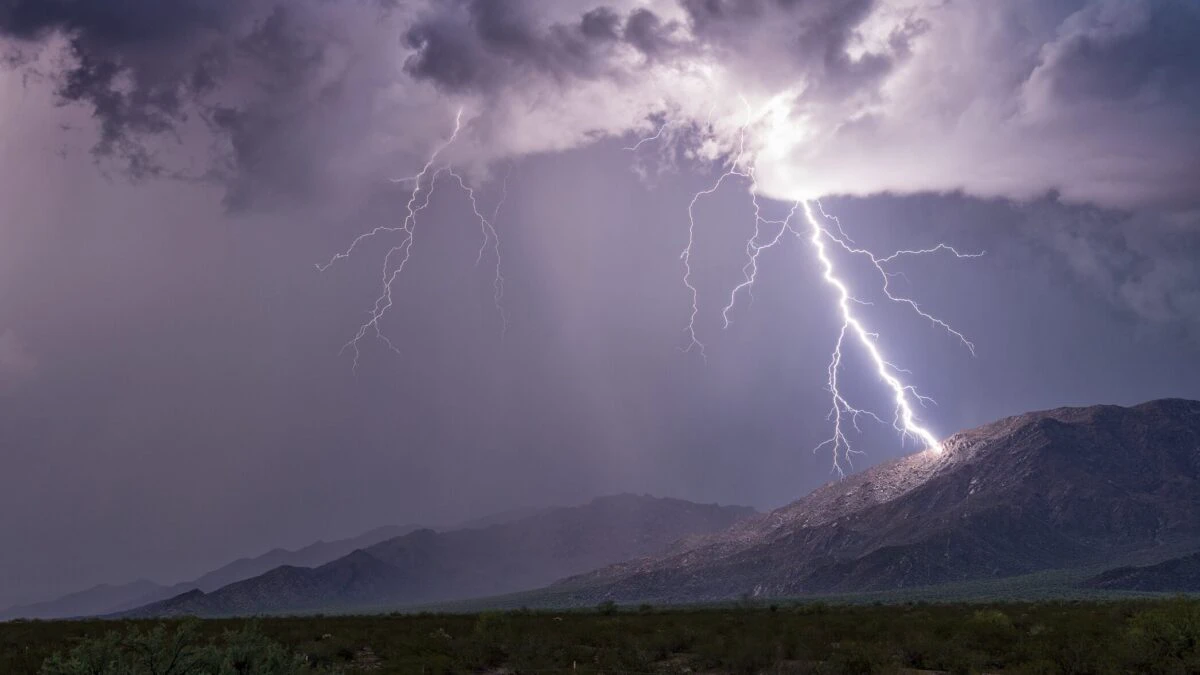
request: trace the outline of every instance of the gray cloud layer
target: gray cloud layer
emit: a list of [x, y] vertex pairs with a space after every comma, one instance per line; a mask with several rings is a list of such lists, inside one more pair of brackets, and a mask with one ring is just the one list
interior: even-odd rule
[[136, 174], [190, 170], [224, 182], [235, 205], [288, 192], [303, 194], [331, 181], [329, 163], [375, 171], [433, 147], [455, 107], [466, 106], [470, 125], [453, 158], [481, 169], [497, 160], [584, 145], [602, 136], [649, 132], [655, 119], [675, 122], [698, 160], [729, 158], [745, 119], [742, 96], [754, 111], [750, 147], [764, 193], [785, 199], [835, 193], [951, 191], [1026, 199], [1057, 190], [1065, 199], [1119, 207], [1196, 205], [1193, 187], [1200, 176], [1200, 7], [1187, 0], [1078, 0], [972, 3], [925, 0], [676, 0], [539, 2], [532, 0], [465, 0], [409, 5], [378, 0], [206, 2], [195, 0], [91, 2], [8, 0], [0, 6], [0, 30], [25, 49], [57, 40], [60, 68], [54, 74], [62, 99], [90, 107], [102, 131], [98, 152], [124, 159]]
[[[354, 69], [356, 25], [340, 16], [341, 7], [322, 2], [170, 0], [124, 0], [116, 2], [9, 0], [0, 5], [0, 32], [9, 36], [12, 59], [53, 81], [62, 102], [81, 106], [94, 116], [100, 137], [92, 150], [103, 159], [116, 161], [134, 177], [160, 176], [217, 181], [225, 186], [234, 207], [284, 194], [291, 198], [317, 189], [324, 178], [319, 167], [329, 162], [332, 145], [343, 142], [342, 129], [361, 123], [361, 78], [372, 76], [362, 68]], [[361, 23], [371, 12], [386, 13], [383, 5], [343, 3]], [[326, 124], [330, 118], [341, 118], [340, 124]]]
[[8, 0], [0, 5], [0, 30], [20, 41], [35, 42], [57, 38], [64, 42], [63, 57], [69, 62], [55, 75], [63, 101], [82, 103], [91, 109], [100, 127], [99, 153], [120, 153], [136, 174], [156, 170], [140, 138], [169, 132], [183, 121], [196, 97], [214, 88], [226, 73], [228, 31], [244, 12], [239, 2], [123, 0], [112, 2], [77, 2], [65, 0]]

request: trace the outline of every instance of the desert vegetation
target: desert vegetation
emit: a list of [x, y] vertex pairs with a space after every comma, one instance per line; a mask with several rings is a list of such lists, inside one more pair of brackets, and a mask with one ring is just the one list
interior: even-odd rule
[[1078, 602], [845, 606], [816, 603], [680, 609], [605, 604], [592, 610], [556, 613], [521, 610], [472, 614], [425, 614], [366, 616], [319, 616], [241, 620], [11, 622], [0, 625], [0, 672], [8, 675], [286, 675], [370, 672], [380, 673], [900, 673], [914, 670], [954, 673], [1200, 673], [1200, 601], [1183, 598], [1165, 601]]

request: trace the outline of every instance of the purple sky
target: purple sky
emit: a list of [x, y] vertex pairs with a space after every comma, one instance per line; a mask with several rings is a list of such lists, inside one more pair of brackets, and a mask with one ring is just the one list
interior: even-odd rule
[[[745, 115], [736, 88], [764, 115], [751, 134], [768, 218], [816, 190], [858, 243], [882, 252], [946, 242], [987, 256], [903, 261], [901, 286], [975, 342], [976, 358], [931, 324], [880, 303], [863, 311], [911, 382], [939, 402], [921, 415], [939, 436], [1031, 408], [1200, 396], [1200, 168], [1200, 81], [1195, 66], [1200, 10], [1182, 2], [1015, 2], [1005, 10], [931, 9], [921, 2], [615, 2], [606, 14], [595, 3], [469, 2], [418, 4], [226, 2], [122, 0], [112, 6], [33, 0], [0, 3], [0, 29], [9, 58], [0, 83], [0, 551], [0, 605], [138, 577], [178, 582], [240, 556], [397, 523], [446, 523], [520, 506], [574, 502], [621, 490], [774, 508], [831, 479], [829, 452], [811, 450], [829, 435], [826, 369], [840, 323], [809, 246], [791, 241], [763, 253], [753, 303], [740, 303], [723, 329], [720, 310], [740, 276], [753, 220], [745, 183], [731, 182], [697, 208], [694, 277], [708, 362], [683, 351], [691, 299], [682, 279], [688, 202], [719, 175]], [[367, 339], [356, 375], [341, 347], [368, 315], [388, 237], [323, 273], [314, 268], [365, 230], [402, 221], [407, 192], [386, 179], [411, 174], [450, 129], [458, 106], [468, 117], [462, 143], [448, 152], [490, 214], [506, 174], [510, 192], [498, 219], [510, 328], [502, 338], [489, 262], [476, 266], [481, 229], [461, 195], [442, 182], [418, 222], [414, 251], [383, 326], [401, 354]], [[883, 392], [851, 344], [842, 381], [857, 401], [888, 411]], [[865, 426], [859, 467], [911, 452], [888, 426]], [[862, 265], [846, 266], [848, 280], [867, 295], [874, 279]], [[621, 150], [668, 121], [664, 143]], [[694, 131], [715, 110], [707, 146]]]

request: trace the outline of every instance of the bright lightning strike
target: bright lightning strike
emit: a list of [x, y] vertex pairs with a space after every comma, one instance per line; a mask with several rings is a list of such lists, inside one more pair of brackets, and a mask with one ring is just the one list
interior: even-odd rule
[[837, 302], [843, 323], [829, 366], [829, 389], [833, 398], [832, 416], [834, 427], [834, 435], [821, 446], [832, 445], [834, 452], [834, 468], [841, 473], [840, 458], [849, 456], [853, 450], [845, 434], [843, 421], [848, 415], [852, 423], [864, 412], [850, 405], [839, 391], [837, 377], [841, 362], [843, 342], [848, 331], [852, 333], [869, 356], [879, 377], [891, 391], [895, 404], [894, 426], [905, 436], [914, 438], [925, 445], [926, 449], [936, 452], [942, 451], [940, 441], [926, 428], [918, 422], [910, 397], [922, 404], [929, 400], [921, 395], [911, 386], [900, 382], [898, 369], [884, 357], [877, 343], [880, 336], [867, 330], [855, 313], [852, 305], [859, 302], [851, 293], [845, 282], [839, 278], [826, 248], [825, 239], [839, 240], [820, 224], [812, 210], [810, 203], [806, 201], [802, 203], [805, 218], [810, 226], [810, 239], [822, 268], [823, 279], [837, 292]]
[[[753, 167], [745, 165], [746, 149], [746, 132], [753, 119], [752, 112], [748, 103], [743, 99], [747, 112], [746, 122], [739, 128], [739, 144], [737, 154], [728, 165], [727, 170], [719, 176], [709, 188], [696, 193], [688, 205], [688, 238], [687, 243], [680, 256], [684, 269], [683, 280], [691, 295], [691, 311], [686, 329], [689, 340], [688, 345], [684, 348], [684, 352], [698, 351], [704, 361], [707, 362], [706, 345], [698, 339], [695, 323], [699, 313], [699, 291], [692, 282], [691, 259], [694, 251], [695, 241], [695, 209], [701, 198], [717, 192], [726, 180], [736, 177], [748, 179], [753, 183]], [[758, 211], [757, 197], [755, 198], [756, 215]], [[632, 147], [637, 148], [648, 138]], [[656, 137], [661, 135], [661, 130]]]
[[504, 288], [504, 278], [502, 274], [500, 244], [500, 240], [493, 223], [498, 218], [499, 212], [507, 198], [507, 175], [504, 180], [501, 196], [496, 205], [490, 218], [482, 214], [479, 210], [474, 188], [468, 186], [462, 176], [451, 169], [446, 170], [455, 179], [460, 187], [466, 194], [474, 214], [480, 222], [483, 239], [477, 257], [476, 265], [481, 264], [490, 241], [495, 262], [493, 288], [494, 292], [494, 301], [502, 322], [502, 334], [507, 332], [508, 324], [508, 317], [502, 303]]
[[[856, 297], [838, 271], [828, 247], [835, 246], [852, 255], [865, 257], [879, 275], [882, 295], [891, 302], [907, 307], [918, 316], [955, 338], [974, 355], [975, 345], [948, 323], [927, 312], [917, 301], [894, 291], [892, 280], [900, 274], [888, 270], [889, 264], [903, 257], [946, 253], [960, 259], [978, 258], [983, 253], [963, 253], [946, 243], [925, 249], [900, 250], [886, 256], [879, 256], [859, 246], [846, 233], [839, 220], [826, 212], [819, 201], [815, 202], [819, 217], [810, 201], [796, 201], [783, 219], [770, 219], [763, 216], [754, 164], [746, 145], [747, 130], [755, 119], [747, 103], [747, 120], [740, 128], [737, 146], [723, 173], [707, 188], [696, 193], [688, 205], [688, 228], [687, 243], [681, 255], [684, 268], [683, 281], [691, 297], [691, 310], [685, 331], [689, 341], [684, 351], [696, 350], [707, 361], [705, 345], [698, 337], [696, 323], [699, 312], [699, 292], [693, 281], [692, 257], [696, 240], [696, 210], [700, 201], [718, 191], [727, 180], [738, 179], [744, 181], [752, 202], [754, 229], [745, 246], [747, 261], [743, 267], [743, 280], [732, 289], [722, 313], [725, 328], [732, 324], [731, 314], [743, 292], [753, 300], [753, 286], [757, 280], [761, 252], [776, 246], [788, 232], [812, 245], [824, 280], [835, 292], [836, 305], [842, 323], [829, 361], [827, 387], [833, 400], [829, 416], [833, 426], [832, 436], [815, 449], [831, 447], [833, 456], [833, 470], [843, 475], [845, 464], [856, 454], [848, 435], [850, 429], [859, 430], [858, 420], [864, 416], [883, 423], [883, 419], [875, 413], [852, 405], [843, 393], [839, 381], [848, 337], [861, 347], [894, 403], [893, 427], [906, 439], [912, 439], [931, 452], [941, 452], [941, 445], [935, 434], [920, 422], [915, 408], [934, 402], [901, 379], [907, 372], [887, 359], [880, 344], [880, 335], [867, 329], [855, 308], [871, 304]], [[665, 124], [654, 134], [625, 149], [635, 151], [646, 143], [661, 139]], [[803, 214], [803, 227], [796, 222], [798, 213]]]
[[458, 109], [452, 134], [434, 150], [419, 172], [411, 176], [391, 179], [392, 183], [412, 183], [413, 187], [407, 200], [405, 217], [399, 225], [379, 226], [356, 237], [345, 250], [332, 256], [327, 263], [315, 265], [323, 273], [341, 260], [351, 257], [363, 242], [384, 234], [400, 233], [400, 241], [389, 248], [384, 257], [381, 270], [380, 293], [369, 313], [369, 317], [358, 329], [354, 336], [342, 348], [341, 353], [350, 350], [353, 355], [353, 368], [356, 373], [361, 353], [360, 342], [371, 334], [393, 352], [400, 353], [398, 348], [381, 329], [381, 321], [393, 306], [393, 286], [409, 262], [414, 241], [418, 214], [428, 207], [439, 178], [444, 174], [453, 179], [466, 197], [468, 203], [479, 222], [483, 239], [479, 251], [476, 264], [481, 264], [490, 245], [495, 262], [493, 287], [495, 305], [502, 322], [502, 333], [508, 329], [508, 317], [503, 305], [504, 283], [499, 237], [494, 224], [507, 197], [507, 175], [504, 182], [501, 196], [489, 218], [481, 212], [474, 188], [450, 165], [438, 163], [440, 155], [456, 141], [462, 129], [463, 109]]
[[[941, 452], [941, 444], [933, 432], [919, 422], [914, 406], [933, 402], [900, 379], [907, 372], [886, 358], [879, 343], [880, 334], [868, 330], [855, 310], [856, 306], [869, 304], [856, 297], [838, 273], [827, 246], [833, 243], [849, 253], [866, 256], [882, 279], [881, 291], [891, 301], [907, 306], [917, 314], [955, 337], [974, 354], [974, 345], [959, 331], [925, 311], [912, 299], [894, 294], [888, 282], [895, 274], [886, 270], [886, 264], [906, 255], [922, 255], [946, 251], [959, 258], [974, 258], [983, 254], [964, 254], [945, 244], [922, 250], [902, 250], [883, 258], [854, 245], [840, 225], [817, 204], [826, 222], [833, 222], [837, 232], [821, 223], [810, 201], [797, 201], [783, 221], [764, 221], [755, 202], [756, 231], [746, 246], [750, 255], [745, 280], [734, 289], [729, 303], [723, 311], [728, 326], [728, 314], [736, 302], [738, 290], [749, 289], [755, 280], [759, 252], [777, 245], [787, 231], [804, 239], [804, 234], [793, 221], [798, 210], [803, 213], [808, 233], [806, 238], [813, 248], [824, 280], [835, 291], [837, 308], [842, 323], [829, 361], [827, 387], [833, 401], [829, 416], [833, 425], [833, 435], [815, 449], [831, 447], [833, 456], [833, 469], [840, 474], [844, 473], [843, 462], [850, 462], [855, 451], [848, 436], [849, 426], [859, 431], [858, 420], [863, 416], [882, 422], [878, 414], [853, 406], [842, 392], [839, 381], [846, 338], [851, 336], [867, 355], [878, 377], [891, 395], [894, 405], [893, 427], [905, 438], [911, 438], [932, 452]], [[779, 232], [766, 244], [758, 244], [759, 225], [764, 222], [778, 223]]]
[[[837, 218], [827, 213], [819, 201], [796, 201], [783, 219], [764, 217], [752, 152], [747, 147], [747, 134], [756, 117], [745, 99], [746, 119], [738, 131], [737, 148], [726, 163], [724, 172], [707, 188], [694, 194], [688, 207], [688, 241], [680, 256], [684, 268], [683, 281], [690, 294], [691, 310], [685, 331], [689, 341], [683, 351], [696, 351], [707, 362], [706, 346], [698, 336], [699, 292], [693, 280], [692, 258], [696, 243], [696, 210], [702, 199], [716, 193], [728, 181], [744, 181], [753, 207], [754, 229], [746, 244], [742, 281], [733, 287], [721, 314], [727, 329], [732, 323], [731, 315], [743, 294], [752, 298], [762, 252], [774, 247], [789, 233], [812, 246], [825, 283], [833, 289], [841, 325], [829, 360], [827, 386], [833, 401], [829, 416], [833, 426], [832, 436], [816, 448], [832, 447], [833, 469], [840, 474], [856, 452], [848, 437], [849, 429], [859, 430], [858, 420], [864, 416], [883, 423], [879, 414], [851, 405], [839, 385], [847, 339], [859, 345], [894, 403], [893, 426], [905, 440], [912, 439], [930, 452], [941, 452], [941, 445], [935, 434], [920, 422], [915, 408], [933, 402], [902, 379], [907, 373], [885, 357], [879, 333], [868, 330], [857, 309], [870, 304], [855, 296], [837, 268], [831, 246], [850, 256], [866, 258], [880, 277], [880, 292], [889, 301], [906, 307], [921, 318], [954, 337], [974, 355], [975, 347], [961, 332], [928, 312], [915, 300], [893, 291], [892, 280], [900, 274], [889, 270], [889, 265], [901, 258], [945, 253], [961, 259], [980, 257], [981, 253], [963, 253], [946, 243], [923, 249], [904, 249], [882, 257], [858, 245], [846, 232]], [[489, 216], [481, 210], [475, 189], [451, 165], [439, 162], [440, 155], [456, 141], [462, 128], [462, 110], [458, 112], [452, 134], [433, 151], [419, 173], [392, 182], [412, 184], [403, 221], [397, 225], [377, 227], [354, 238], [349, 247], [318, 267], [321, 272], [354, 254], [361, 243], [384, 234], [400, 234], [400, 241], [387, 249], [381, 270], [380, 292], [367, 319], [342, 349], [353, 351], [355, 371], [359, 362], [361, 341], [371, 334], [394, 351], [399, 351], [381, 330], [381, 321], [393, 305], [393, 285], [410, 260], [418, 215], [428, 207], [440, 177], [449, 176], [464, 195], [480, 227], [482, 239], [475, 264], [481, 264], [489, 249], [495, 260], [494, 300], [505, 330], [509, 322], [502, 303], [504, 291], [499, 237], [494, 224], [507, 196], [507, 175], [498, 202]], [[672, 142], [665, 134], [671, 122], [662, 123], [653, 134], [624, 149], [636, 153], [643, 145], [657, 141]]]

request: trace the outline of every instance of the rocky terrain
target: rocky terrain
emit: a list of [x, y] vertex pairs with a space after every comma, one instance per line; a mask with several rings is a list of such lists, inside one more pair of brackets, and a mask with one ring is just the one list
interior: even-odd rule
[[1056, 409], [1012, 417], [948, 438], [941, 453], [925, 451], [834, 482], [781, 509], [742, 522], [727, 531], [692, 540], [669, 551], [564, 580], [553, 589], [560, 601], [586, 603], [609, 599], [621, 602], [689, 602], [732, 598], [864, 592], [1001, 577], [1118, 559], [1123, 555], [1200, 546], [1200, 401], [1160, 400], [1132, 407], [1104, 406]]

